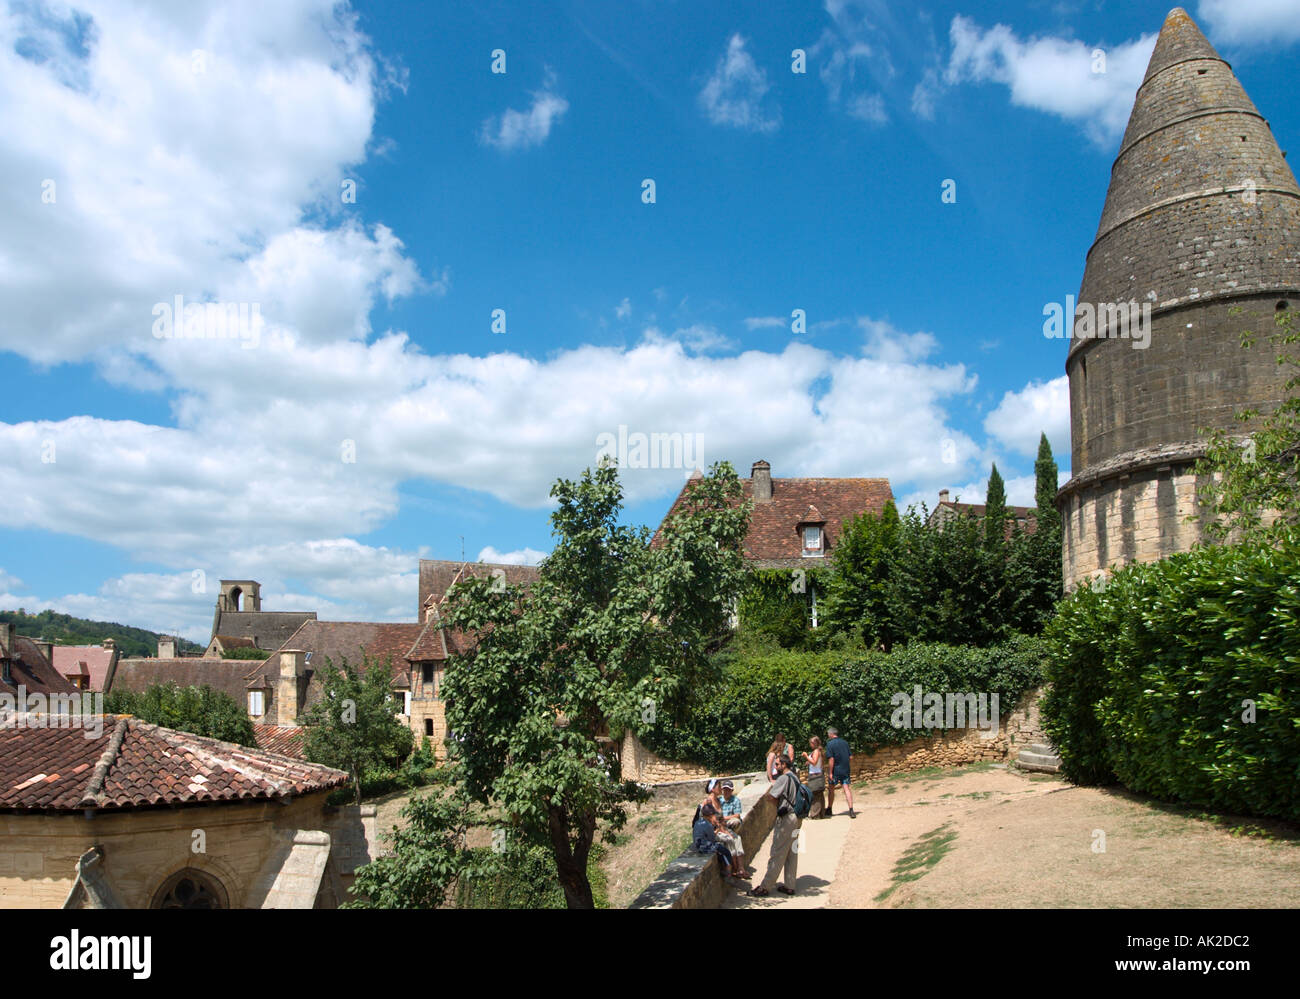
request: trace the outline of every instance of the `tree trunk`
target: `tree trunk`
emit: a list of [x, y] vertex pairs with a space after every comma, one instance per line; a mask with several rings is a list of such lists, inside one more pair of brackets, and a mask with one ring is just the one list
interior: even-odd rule
[[594, 901], [587, 872], [587, 860], [594, 830], [594, 818], [590, 823], [583, 817], [576, 847], [570, 843], [568, 814], [563, 808], [553, 805], [549, 807], [549, 831], [559, 879], [569, 909], [594, 909]]

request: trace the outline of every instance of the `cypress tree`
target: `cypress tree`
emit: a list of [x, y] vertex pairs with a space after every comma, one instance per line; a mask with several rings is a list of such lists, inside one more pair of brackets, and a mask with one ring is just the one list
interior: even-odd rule
[[1004, 483], [994, 462], [986, 491], [986, 504], [984, 524], [985, 542], [986, 547], [991, 549], [999, 547], [1005, 542], [1006, 500]]
[[1055, 504], [1055, 496], [1057, 491], [1058, 469], [1048, 440], [1044, 432], [1041, 436], [1035, 467], [1036, 487], [1036, 514], [1040, 529], [1044, 526], [1056, 522], [1058, 516]]

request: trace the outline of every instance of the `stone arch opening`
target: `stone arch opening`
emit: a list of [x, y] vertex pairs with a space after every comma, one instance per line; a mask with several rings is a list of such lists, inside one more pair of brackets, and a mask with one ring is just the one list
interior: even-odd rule
[[211, 876], [193, 868], [185, 868], [170, 876], [158, 889], [150, 905], [150, 909], [229, 909], [227, 893], [219, 881]]
[[241, 604], [242, 594], [241, 588], [237, 587], [233, 587], [229, 593], [229, 599], [232, 610], [237, 612], [242, 610]]

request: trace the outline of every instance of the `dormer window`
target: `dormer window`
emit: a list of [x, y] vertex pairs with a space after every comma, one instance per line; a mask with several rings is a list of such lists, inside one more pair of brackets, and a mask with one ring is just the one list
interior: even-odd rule
[[804, 525], [802, 529], [803, 537], [803, 557], [820, 557], [824, 556], [823, 529], [818, 525]]

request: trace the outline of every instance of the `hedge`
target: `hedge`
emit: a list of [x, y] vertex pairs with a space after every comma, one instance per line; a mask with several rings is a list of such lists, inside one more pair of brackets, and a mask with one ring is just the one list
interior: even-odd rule
[[890, 699], [898, 692], [911, 693], [918, 683], [926, 693], [964, 692], [998, 694], [1000, 715], [1009, 714], [1024, 693], [1041, 684], [1042, 639], [1018, 636], [1002, 644], [985, 648], [916, 643], [887, 653], [867, 651], [846, 659], [844, 652], [780, 652], [736, 658], [724, 667], [720, 681], [699, 691], [688, 706], [675, 717], [662, 717], [638, 733], [644, 744], [664, 758], [701, 764], [716, 773], [762, 770], [766, 752], [776, 732], [783, 732], [798, 752], [804, 750], [811, 735], [824, 737], [828, 726], [836, 726], [855, 752], [935, 734], [929, 729], [894, 728], [890, 722], [895, 706]]
[[1051, 685], [1042, 705], [1044, 727], [1056, 743], [1065, 775], [1079, 783], [1105, 783], [1117, 779], [1129, 788], [1161, 798], [1247, 814], [1300, 820], [1300, 545], [1293, 535], [1276, 549], [1264, 546], [1208, 547], [1115, 571], [1101, 591], [1086, 585], [1066, 600], [1045, 635], [1050, 650], [1045, 672]]

